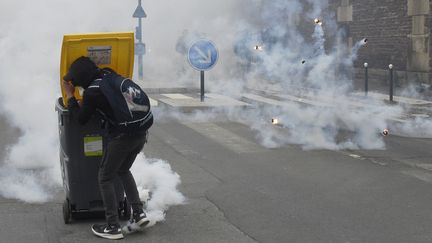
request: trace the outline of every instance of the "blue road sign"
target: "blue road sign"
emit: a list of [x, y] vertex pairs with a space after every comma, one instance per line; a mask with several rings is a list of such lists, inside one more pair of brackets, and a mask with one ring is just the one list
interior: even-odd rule
[[215, 46], [211, 41], [202, 39], [196, 42], [190, 47], [188, 54], [188, 58], [189, 62], [193, 68], [199, 71], [205, 71], [210, 69], [215, 65], [218, 60], [219, 55], [218, 51]]

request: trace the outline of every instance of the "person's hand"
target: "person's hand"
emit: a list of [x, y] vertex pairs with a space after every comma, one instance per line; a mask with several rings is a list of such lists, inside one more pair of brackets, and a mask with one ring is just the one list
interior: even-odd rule
[[75, 88], [71, 83], [63, 80], [63, 85], [66, 95], [68, 99], [74, 96]]

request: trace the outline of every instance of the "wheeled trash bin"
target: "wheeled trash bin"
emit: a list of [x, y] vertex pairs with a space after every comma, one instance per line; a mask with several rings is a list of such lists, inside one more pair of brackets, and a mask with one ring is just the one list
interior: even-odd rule
[[[70, 118], [68, 110], [64, 107], [62, 98], [59, 98], [56, 103], [56, 108], [58, 115], [58, 121], [60, 144], [60, 160], [63, 183], [66, 196], [63, 205], [63, 213], [64, 221], [67, 225], [73, 219], [80, 214], [89, 216], [93, 213], [104, 211], [103, 203], [99, 189], [98, 178], [98, 172], [100, 163], [102, 158], [103, 144], [103, 132], [101, 124], [101, 120], [96, 117], [92, 118], [85, 126]], [[123, 188], [119, 179], [117, 179], [115, 185], [119, 208], [119, 216], [128, 218], [130, 211], [125, 197]]]
[[[84, 125], [79, 124], [77, 120], [71, 117], [67, 108], [67, 102], [62, 84], [62, 78], [65, 74], [74, 60], [81, 56], [86, 56], [93, 60], [100, 68], [110, 67], [125, 77], [132, 77], [134, 50], [134, 32], [122, 32], [120, 33], [101, 33], [64, 35], [63, 42], [60, 69], [60, 83], [63, 96], [57, 99], [55, 108], [58, 114], [58, 122], [60, 146], [60, 159], [65, 197], [63, 205], [63, 217], [66, 224], [70, 223], [76, 216], [91, 213], [104, 212], [104, 207], [98, 184], [98, 172], [103, 153], [104, 141], [101, 117], [94, 116], [89, 122]], [[126, 200], [123, 188], [120, 179], [117, 179], [115, 185], [119, 208], [119, 217], [130, 217], [130, 208]], [[75, 96], [78, 100], [82, 99], [81, 93], [76, 88]]]

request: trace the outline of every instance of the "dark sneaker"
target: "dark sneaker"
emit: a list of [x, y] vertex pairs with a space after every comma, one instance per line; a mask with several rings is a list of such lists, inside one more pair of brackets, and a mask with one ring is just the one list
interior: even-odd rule
[[98, 236], [103, 238], [116, 240], [119, 239], [123, 239], [124, 237], [119, 225], [100, 224], [96, 224], [92, 226], [92, 230], [94, 234]]
[[132, 217], [125, 226], [122, 227], [123, 232], [128, 234], [131, 233], [139, 231], [142, 231], [149, 222], [149, 220], [144, 212], [143, 212], [139, 214], [133, 214]]

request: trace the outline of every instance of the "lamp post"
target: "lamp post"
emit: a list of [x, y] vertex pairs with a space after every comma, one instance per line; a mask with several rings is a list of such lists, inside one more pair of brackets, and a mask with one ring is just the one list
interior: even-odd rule
[[143, 8], [142, 7], [141, 0], [138, 0], [138, 5], [133, 15], [133, 18], [138, 18], [138, 25], [136, 28], [136, 38], [138, 42], [135, 45], [135, 53], [138, 57], [138, 67], [139, 79], [143, 81], [143, 57], [145, 54], [146, 50], [145, 45], [142, 41], [142, 18], [146, 18], [147, 16]]

